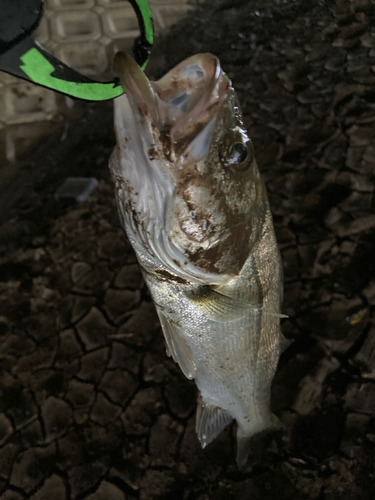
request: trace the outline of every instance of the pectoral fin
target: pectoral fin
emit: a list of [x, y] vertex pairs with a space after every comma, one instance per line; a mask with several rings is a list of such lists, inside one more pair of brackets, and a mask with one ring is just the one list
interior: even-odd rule
[[179, 332], [179, 327], [171, 321], [162, 313], [158, 312], [159, 317], [166, 342], [167, 350], [167, 354], [172, 356], [173, 360], [178, 363], [185, 376], [189, 379], [193, 379], [195, 375], [196, 367], [191, 350], [184, 339]]
[[203, 448], [216, 438], [216, 437], [234, 418], [226, 411], [214, 405], [204, 403], [202, 397], [198, 396], [198, 401], [196, 417], [196, 431], [201, 444]]
[[191, 295], [189, 298], [207, 317], [215, 321], [224, 322], [243, 316], [251, 311], [258, 311], [262, 308], [257, 305], [253, 305], [240, 300], [234, 299], [219, 292], [208, 286], [201, 288], [200, 293], [195, 295]]
[[236, 319], [251, 313], [261, 312], [279, 318], [286, 318], [289, 316], [264, 308], [259, 304], [255, 304], [234, 298], [228, 296], [216, 290], [211, 286], [202, 286], [198, 294], [190, 295], [189, 298], [208, 318], [218, 322], [225, 322]]

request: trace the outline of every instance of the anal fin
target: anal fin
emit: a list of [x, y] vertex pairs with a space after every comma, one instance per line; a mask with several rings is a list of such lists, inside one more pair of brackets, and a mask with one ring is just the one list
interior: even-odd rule
[[204, 403], [202, 397], [198, 396], [198, 401], [196, 417], [196, 432], [203, 449], [212, 441], [216, 438], [216, 437], [233, 419], [229, 412], [214, 405]]
[[159, 317], [166, 342], [167, 355], [171, 355], [174, 361], [179, 364], [180, 367], [185, 376], [189, 379], [193, 379], [195, 375], [196, 367], [191, 350], [184, 339], [179, 332], [179, 327], [167, 318], [162, 313], [158, 312]]

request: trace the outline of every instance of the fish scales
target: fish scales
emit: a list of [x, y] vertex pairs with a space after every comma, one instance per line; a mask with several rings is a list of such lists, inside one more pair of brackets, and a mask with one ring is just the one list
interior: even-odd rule
[[251, 142], [243, 125], [242, 116], [235, 91], [216, 58], [210, 54], [199, 54], [184, 61], [157, 82], [150, 82], [130, 56], [120, 52], [116, 57], [116, 67], [126, 94], [115, 99], [115, 125], [117, 144], [110, 160], [110, 168], [115, 184], [119, 215], [134, 250], [155, 304], [165, 338], [167, 351], [180, 366], [185, 376], [195, 380], [199, 391], [196, 428], [202, 446], [206, 446], [234, 419], [237, 423], [237, 462], [241, 466], [247, 459], [251, 445], [251, 437], [259, 432], [280, 426], [280, 421], [270, 412], [270, 388], [280, 354], [285, 341], [280, 330], [282, 291], [282, 268], [265, 187], [260, 177]]

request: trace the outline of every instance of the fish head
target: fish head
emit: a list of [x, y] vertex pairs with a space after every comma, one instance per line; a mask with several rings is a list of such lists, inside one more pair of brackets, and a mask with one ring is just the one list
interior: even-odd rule
[[267, 202], [255, 159], [252, 143], [245, 129], [238, 99], [229, 79], [223, 71], [217, 58], [210, 54], [199, 54], [185, 60], [156, 82], [150, 82], [132, 58], [124, 53], [117, 53], [115, 62], [120, 79], [126, 93], [115, 100], [115, 128], [117, 144], [110, 161], [110, 169], [116, 185], [119, 210], [130, 240], [138, 253], [145, 252], [158, 265], [191, 282], [217, 284], [228, 282], [239, 273], [259, 235], [262, 216]]

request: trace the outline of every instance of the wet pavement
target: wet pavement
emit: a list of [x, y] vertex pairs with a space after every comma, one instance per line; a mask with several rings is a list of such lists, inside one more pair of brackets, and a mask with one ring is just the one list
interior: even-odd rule
[[[265, 7], [221, 0], [209, 3], [175, 29], [155, 49], [150, 69], [157, 77], [181, 58], [202, 50], [216, 53], [237, 90], [269, 196], [285, 270], [285, 292], [282, 331], [294, 341], [281, 358], [272, 391], [272, 408], [285, 424], [285, 433], [256, 437], [248, 464], [239, 472], [235, 463], [235, 425], [230, 426], [203, 451], [194, 432], [196, 388], [167, 356], [158, 320], [132, 251], [118, 222], [113, 191], [106, 165], [113, 143], [110, 104], [86, 106], [79, 121], [70, 123], [64, 137], [29, 154], [20, 177], [1, 192], [0, 267], [0, 491], [2, 500], [34, 499], [79, 500], [224, 499], [372, 499], [375, 495], [375, 332], [373, 318], [375, 307], [375, 200], [374, 196], [375, 138], [375, 3], [368, 0], [324, 2], [293, 2]], [[54, 190], [71, 174], [96, 176], [101, 182], [88, 200], [80, 204], [58, 203], [53, 198]]]

